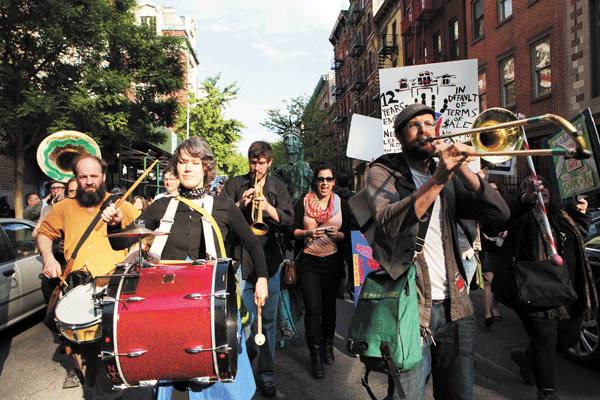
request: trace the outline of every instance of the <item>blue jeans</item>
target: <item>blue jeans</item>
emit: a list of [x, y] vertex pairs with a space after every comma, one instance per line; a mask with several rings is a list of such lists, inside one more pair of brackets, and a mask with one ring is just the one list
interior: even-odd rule
[[[436, 400], [450, 399], [454, 400], [461, 399], [468, 400], [472, 399], [474, 376], [474, 357], [476, 345], [476, 324], [474, 316], [452, 322], [449, 314], [450, 303], [434, 304], [432, 308], [430, 327], [435, 345], [430, 337], [425, 338], [422, 345], [423, 359], [420, 365], [412, 370], [400, 373], [400, 382], [408, 400], [423, 400], [425, 388], [430, 376], [433, 376], [433, 393]], [[388, 376], [388, 393], [387, 400], [399, 400], [392, 379]]]
[[275, 373], [275, 353], [276, 343], [277, 315], [279, 303], [280, 291], [280, 268], [273, 276], [268, 279], [268, 298], [262, 308], [262, 329], [266, 340], [264, 344], [259, 347], [255, 345], [254, 338], [257, 333], [257, 307], [254, 301], [255, 283], [244, 281], [241, 277], [241, 267], [237, 273], [239, 281], [239, 287], [242, 293], [242, 300], [248, 311], [252, 320], [250, 332], [246, 332], [246, 344], [251, 363], [259, 353], [257, 375], [257, 380], [272, 380]]

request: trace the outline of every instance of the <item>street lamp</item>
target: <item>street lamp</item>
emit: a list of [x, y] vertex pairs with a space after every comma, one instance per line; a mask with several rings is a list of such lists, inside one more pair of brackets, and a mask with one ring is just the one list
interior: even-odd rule
[[[194, 103], [193, 102], [193, 106], [214, 100], [222, 100], [220, 101], [227, 100], [225, 101], [236, 99], [233, 97], [228, 97], [220, 98], [216, 97], [214, 98], [208, 98], [198, 102]], [[188, 101], [187, 107], [187, 111], [186, 130], [186, 139], [189, 139], [189, 131], [190, 123], [189, 125], [190, 111], [190, 104]]]

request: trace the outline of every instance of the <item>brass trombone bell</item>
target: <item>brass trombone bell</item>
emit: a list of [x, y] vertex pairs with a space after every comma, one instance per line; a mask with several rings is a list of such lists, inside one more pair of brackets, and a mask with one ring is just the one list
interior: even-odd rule
[[[473, 129], [462, 132], [439, 136], [434, 136], [422, 139], [422, 144], [436, 140], [466, 135], [471, 135], [472, 147], [477, 151], [469, 153], [470, 156], [478, 156], [492, 163], [497, 163], [506, 161], [515, 156], [564, 156], [565, 158], [586, 159], [591, 157], [591, 152], [587, 150], [581, 133], [567, 120], [556, 115], [550, 114], [519, 120], [515, 115], [506, 109], [498, 108], [491, 108], [478, 115], [473, 124]], [[575, 149], [559, 148], [550, 149], [520, 150], [525, 135], [523, 125], [537, 124], [542, 122], [550, 122], [562, 128], [573, 140], [575, 144]]]

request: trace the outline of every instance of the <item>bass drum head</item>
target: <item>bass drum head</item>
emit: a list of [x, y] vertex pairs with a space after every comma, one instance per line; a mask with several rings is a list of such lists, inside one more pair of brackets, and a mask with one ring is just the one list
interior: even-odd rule
[[[221, 380], [234, 380], [237, 372], [238, 346], [238, 334], [239, 330], [238, 321], [238, 307], [236, 289], [236, 280], [231, 259], [219, 259], [215, 267], [214, 292], [217, 293], [223, 291], [227, 294], [224, 298], [217, 296], [214, 297], [214, 322], [215, 347], [226, 349], [224, 358], [217, 356], [216, 361], [217, 371]], [[223, 323], [216, 323], [221, 320]]]

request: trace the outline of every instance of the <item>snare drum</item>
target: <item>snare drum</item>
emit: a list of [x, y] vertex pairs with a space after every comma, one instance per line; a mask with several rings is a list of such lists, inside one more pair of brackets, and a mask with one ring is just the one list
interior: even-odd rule
[[237, 304], [233, 268], [230, 258], [214, 261], [175, 262], [144, 268], [132, 275], [129, 268], [122, 274], [112, 276], [101, 303], [103, 307], [101, 357], [115, 388], [142, 385], [152, 385], [159, 381], [195, 381], [201, 383], [233, 381], [237, 372], [238, 332]]
[[72, 342], [81, 343], [93, 342], [99, 340], [101, 336], [101, 330], [102, 310], [95, 307], [96, 303], [92, 296], [94, 292], [93, 283], [78, 286], [66, 293], [58, 302], [55, 311], [55, 320], [57, 324], [57, 328], [64, 337]]

